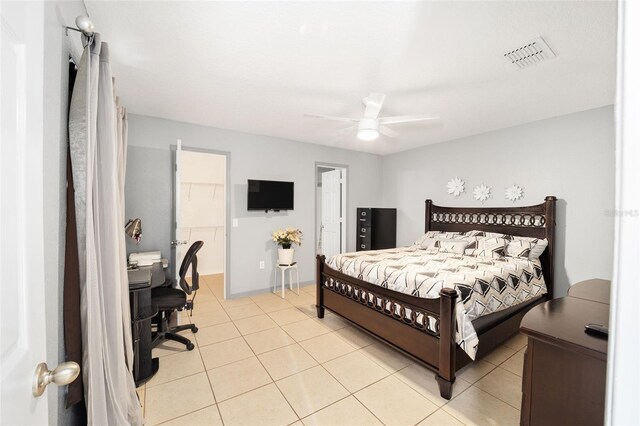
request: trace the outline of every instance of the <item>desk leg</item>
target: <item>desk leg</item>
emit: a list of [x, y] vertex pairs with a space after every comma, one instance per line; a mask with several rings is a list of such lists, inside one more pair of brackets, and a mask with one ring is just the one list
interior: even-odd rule
[[281, 296], [283, 300], [285, 297], [285, 271], [283, 268], [282, 273], [282, 296]]
[[296, 266], [296, 270], [297, 286], [297, 294], [300, 295], [299, 280], [299, 270]]

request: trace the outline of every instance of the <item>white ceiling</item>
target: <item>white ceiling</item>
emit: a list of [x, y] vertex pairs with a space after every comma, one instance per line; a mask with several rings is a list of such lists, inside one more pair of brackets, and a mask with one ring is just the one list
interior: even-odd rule
[[[428, 2], [274, 2], [84, 1], [102, 38], [109, 43], [118, 92], [130, 112], [246, 132], [384, 154], [614, 103], [616, 50], [616, 3], [583, 1], [537, 2], [520, 1]], [[305, 113], [360, 117], [362, 112], [361, 98], [371, 92], [385, 93], [387, 97], [380, 116], [439, 112], [442, 118], [438, 123], [412, 123], [393, 126], [400, 136], [394, 140], [382, 136], [375, 142], [361, 142], [353, 134], [336, 140], [330, 136], [344, 124], [304, 118]], [[501, 55], [541, 35], [558, 56], [531, 68], [516, 70]]]

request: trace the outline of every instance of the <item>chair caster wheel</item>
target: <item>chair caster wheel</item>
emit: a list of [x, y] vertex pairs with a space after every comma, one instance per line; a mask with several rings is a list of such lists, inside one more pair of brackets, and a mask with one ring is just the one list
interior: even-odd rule
[[193, 327], [192, 330], [193, 333], [197, 333], [198, 331], [198, 327]]
[[195, 347], [196, 346], [192, 343], [188, 343], [186, 347], [188, 351], [190, 351], [194, 349]]

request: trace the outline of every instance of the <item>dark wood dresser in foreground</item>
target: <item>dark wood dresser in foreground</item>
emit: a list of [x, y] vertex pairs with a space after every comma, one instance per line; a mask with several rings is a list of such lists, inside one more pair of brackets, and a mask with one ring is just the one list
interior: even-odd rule
[[378, 250], [396, 247], [396, 222], [397, 210], [394, 208], [357, 208], [356, 251], [371, 250]]
[[521, 425], [604, 425], [604, 414], [607, 350], [607, 339], [586, 333], [584, 327], [588, 322], [608, 326], [610, 281], [595, 279], [578, 283], [572, 286], [566, 297], [552, 300], [535, 307], [526, 314], [521, 323], [521, 331], [529, 337], [524, 362]]

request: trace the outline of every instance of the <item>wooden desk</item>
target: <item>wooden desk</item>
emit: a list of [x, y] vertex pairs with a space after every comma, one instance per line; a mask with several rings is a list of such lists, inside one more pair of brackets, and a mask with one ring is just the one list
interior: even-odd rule
[[585, 333], [584, 326], [590, 322], [608, 326], [609, 309], [608, 300], [609, 283], [603, 280], [591, 280], [575, 284], [567, 297], [551, 300], [530, 310], [522, 320], [521, 331], [529, 337], [524, 363], [521, 425], [603, 425], [604, 419], [607, 349], [608, 340]]

